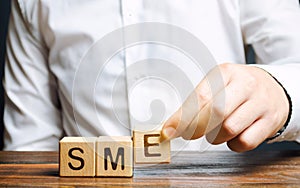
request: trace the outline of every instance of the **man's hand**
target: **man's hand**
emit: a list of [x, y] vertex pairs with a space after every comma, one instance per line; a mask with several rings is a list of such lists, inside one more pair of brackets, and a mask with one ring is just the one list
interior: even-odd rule
[[[205, 135], [209, 142], [213, 144], [220, 144], [226, 142], [230, 149], [234, 151], [241, 152], [254, 149], [266, 139], [274, 135], [277, 131], [281, 129], [287, 119], [289, 111], [289, 105], [288, 100], [282, 87], [276, 82], [274, 78], [262, 69], [253, 66], [230, 64], [223, 64], [218, 66], [206, 75], [206, 76], [200, 83], [178, 111], [171, 116], [164, 124], [162, 132], [164, 138], [169, 139], [182, 136], [185, 139], [196, 139]], [[214, 78], [221, 73], [224, 83], [214, 83]], [[212, 90], [210, 86], [217, 88]]]

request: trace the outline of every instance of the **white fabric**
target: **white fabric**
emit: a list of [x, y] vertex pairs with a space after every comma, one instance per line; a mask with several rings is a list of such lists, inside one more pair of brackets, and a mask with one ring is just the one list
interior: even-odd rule
[[[284, 86], [292, 98], [293, 104], [292, 118], [287, 130], [274, 141], [291, 140], [300, 141], [300, 91], [299, 87], [300, 75], [300, 27], [299, 23], [300, 17], [298, 0], [193, 0], [188, 1], [180, 0], [76, 0], [63, 0], [59, 1], [47, 0], [13, 0], [12, 5], [12, 14], [10, 22], [7, 46], [7, 57], [4, 83], [7, 97], [4, 116], [5, 126], [5, 150], [57, 150], [59, 140], [65, 135], [97, 136], [104, 135], [130, 135], [132, 128], [141, 122], [158, 124], [169, 117], [181, 104], [183, 100], [174, 88], [167, 81], [155, 79], [140, 80], [150, 75], [151, 70], [161, 71], [159, 66], [144, 68], [121, 74], [125, 66], [129, 69], [133, 67], [135, 62], [151, 58], [158, 58], [173, 63], [186, 75], [194, 87], [203, 77], [205, 71], [197, 68], [185, 54], [169, 46], [149, 43], [132, 46], [112, 57], [103, 72], [99, 70], [99, 80], [95, 83], [94, 98], [89, 98], [85, 91], [85, 85], [80, 85], [81, 91], [73, 94], [76, 71], [89, 49], [105, 36], [115, 30], [133, 24], [148, 22], [156, 22], [169, 24], [182, 28], [191, 33], [206, 45], [218, 63], [230, 62], [244, 64], [245, 60], [244, 44], [252, 44], [257, 54], [257, 63], [278, 79]], [[203, 138], [195, 141], [185, 141], [178, 139], [172, 142], [173, 150], [187, 149], [191, 150], [226, 149], [226, 145], [214, 146], [209, 146]], [[77, 109], [80, 115], [76, 116], [77, 124], [75, 120], [72, 106], [74, 94], [83, 100], [82, 107]], [[85, 105], [93, 102], [98, 119], [88, 118], [91, 113]], [[113, 97], [111, 91], [120, 75], [125, 78]], [[170, 79], [176, 79], [184, 88], [186, 83], [181, 83], [181, 77], [170, 74]], [[133, 79], [134, 85], [128, 85], [128, 77]], [[86, 73], [87, 81], [91, 73]], [[191, 88], [187, 87], [185, 92], [188, 93]], [[161, 104], [165, 105], [164, 109]]]

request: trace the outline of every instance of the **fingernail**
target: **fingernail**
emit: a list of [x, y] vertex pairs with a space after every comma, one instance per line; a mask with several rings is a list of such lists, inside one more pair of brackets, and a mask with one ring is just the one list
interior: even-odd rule
[[163, 137], [167, 140], [169, 140], [175, 137], [176, 131], [173, 127], [168, 127], [162, 130], [164, 131], [161, 133], [163, 133]]

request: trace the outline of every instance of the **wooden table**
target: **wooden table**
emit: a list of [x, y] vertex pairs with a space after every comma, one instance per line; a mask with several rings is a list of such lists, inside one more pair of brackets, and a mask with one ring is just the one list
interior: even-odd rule
[[74, 186], [123, 187], [220, 187], [250, 187], [254, 186], [275, 187], [300, 187], [300, 151], [271, 151], [265, 152], [261, 151], [257, 151], [240, 154], [231, 152], [211, 152], [207, 151], [202, 153], [198, 152], [190, 152], [172, 153], [172, 164], [146, 165], [135, 166], [134, 174], [134, 178], [73, 178], [59, 177], [58, 172], [58, 152], [0, 152], [0, 186]]

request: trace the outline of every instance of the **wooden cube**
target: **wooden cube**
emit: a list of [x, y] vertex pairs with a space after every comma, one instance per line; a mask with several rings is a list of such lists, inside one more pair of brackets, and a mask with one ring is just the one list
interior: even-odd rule
[[134, 157], [135, 163], [141, 163], [139, 164], [148, 163], [170, 163], [170, 141], [162, 141], [161, 136], [161, 132], [160, 130], [152, 131], [138, 131], [134, 130], [133, 133], [134, 153]]
[[113, 137], [107, 136], [100, 136], [97, 141], [97, 145], [96, 176], [113, 177], [133, 177], [133, 147], [132, 138], [129, 136], [117, 136]]
[[95, 157], [96, 141], [97, 137], [65, 137], [60, 141], [59, 145], [60, 159], [59, 171], [60, 169], [60, 176], [95, 176]]

